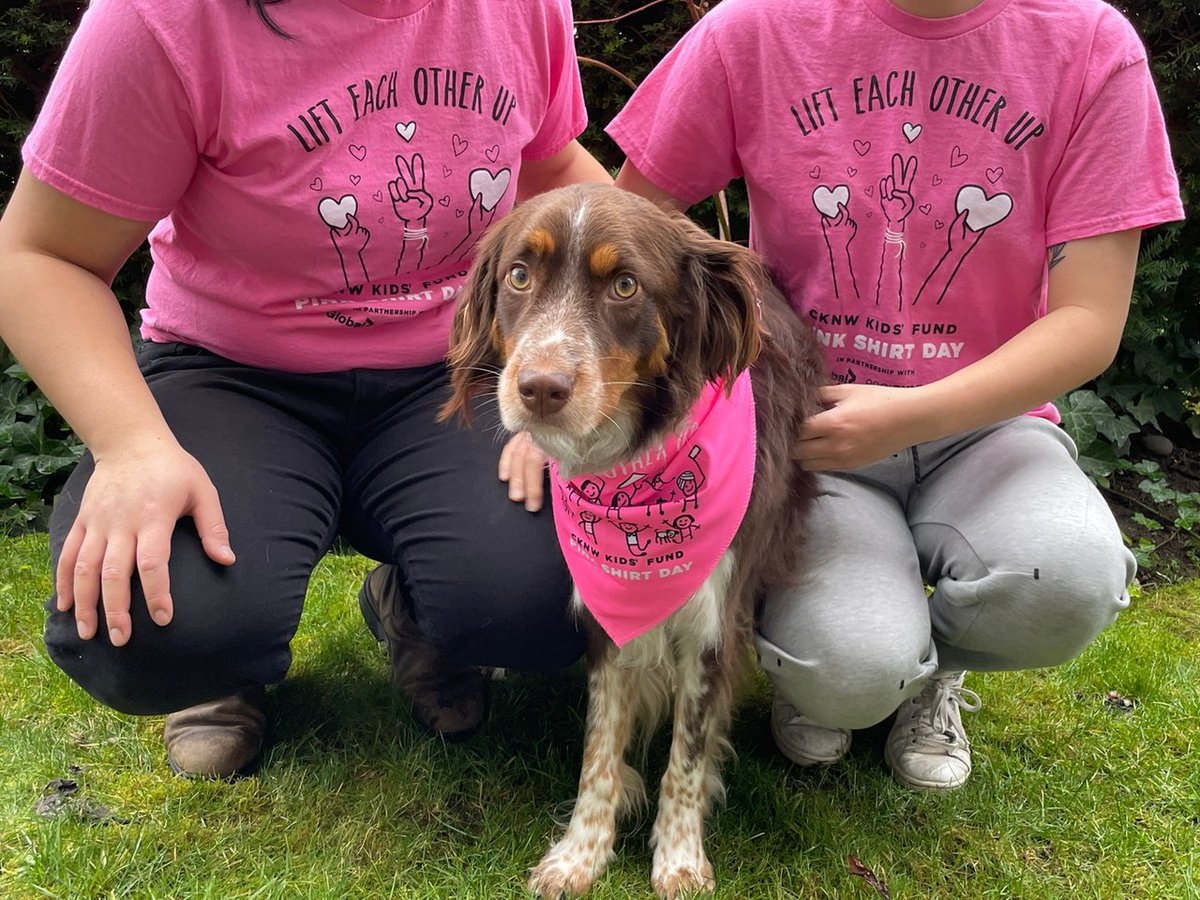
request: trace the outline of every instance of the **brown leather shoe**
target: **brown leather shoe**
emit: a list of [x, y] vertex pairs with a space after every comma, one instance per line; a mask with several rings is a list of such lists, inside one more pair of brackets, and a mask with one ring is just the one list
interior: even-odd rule
[[427, 730], [449, 741], [465, 739], [481, 726], [487, 715], [487, 686], [485, 677], [479, 668], [448, 662], [428, 640], [412, 617], [399, 584], [399, 570], [393, 565], [380, 565], [369, 574], [359, 594], [359, 602], [365, 619], [376, 639], [387, 644], [392, 672], [392, 682], [410, 701], [414, 718]]
[[194, 706], [168, 715], [163, 728], [169, 766], [176, 774], [209, 779], [234, 779], [250, 773], [260, 762], [265, 729], [265, 716], [262, 710], [265, 692], [261, 688]]

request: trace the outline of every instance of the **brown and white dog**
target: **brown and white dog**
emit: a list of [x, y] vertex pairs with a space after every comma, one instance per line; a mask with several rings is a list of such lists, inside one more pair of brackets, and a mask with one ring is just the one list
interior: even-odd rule
[[674, 703], [672, 742], [652, 833], [654, 890], [664, 899], [714, 887], [713, 871], [703, 848], [704, 822], [713, 799], [724, 795], [718, 766], [730, 748], [727, 738], [737, 672], [748, 654], [755, 604], [764, 589], [790, 574], [812, 485], [791, 456], [804, 417], [816, 411], [823, 369], [815, 337], [789, 309], [756, 255], [743, 247], [714, 239], [681, 214], [668, 214], [642, 198], [611, 186], [583, 185], [551, 191], [522, 204], [489, 231], [481, 246], [455, 317], [450, 356], [454, 391], [442, 416], [467, 415], [473, 393], [495, 383], [502, 422], [512, 432], [527, 431], [564, 478], [612, 470], [650, 450], [683, 425], [707, 382], [728, 383], [750, 366], [757, 439], [749, 504], [729, 548], [685, 605], [649, 631], [618, 648], [582, 603], [577, 585], [573, 606], [589, 628], [589, 698], [584, 755], [577, 799], [566, 832], [532, 871], [528, 886], [544, 899], [579, 895], [589, 889], [613, 857], [617, 821], [621, 813], [646, 802], [642, 778], [624, 759], [635, 736], [645, 740]]

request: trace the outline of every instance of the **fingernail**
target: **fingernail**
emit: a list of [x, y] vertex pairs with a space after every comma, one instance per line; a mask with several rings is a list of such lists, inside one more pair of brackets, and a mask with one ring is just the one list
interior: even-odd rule
[[157, 625], [162, 626], [169, 624], [171, 617], [168, 611], [164, 609], [157, 609], [152, 614], [152, 618]]
[[110, 642], [115, 645], [119, 644], [123, 638], [122, 632], [118, 629], [114, 628], [109, 631], [110, 638]]

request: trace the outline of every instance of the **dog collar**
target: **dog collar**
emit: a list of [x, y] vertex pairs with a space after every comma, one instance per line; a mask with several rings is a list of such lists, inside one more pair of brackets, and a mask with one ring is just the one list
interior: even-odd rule
[[755, 413], [749, 369], [737, 378], [727, 399], [723, 383], [708, 383], [691, 411], [687, 425], [632, 460], [601, 473], [582, 475], [564, 482], [554, 461], [550, 465], [554, 518], [559, 541], [582, 602], [618, 647], [655, 627], [681, 608], [706, 580], [732, 542], [747, 509], [754, 475], [756, 446]]

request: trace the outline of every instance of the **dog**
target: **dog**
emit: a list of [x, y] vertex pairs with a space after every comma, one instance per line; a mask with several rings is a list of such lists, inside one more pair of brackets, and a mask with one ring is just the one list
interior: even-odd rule
[[731, 749], [728, 738], [737, 675], [750, 651], [755, 603], [767, 587], [783, 584], [792, 570], [814, 484], [791, 456], [805, 417], [819, 410], [818, 389], [826, 377], [814, 333], [790, 310], [759, 257], [746, 248], [713, 238], [690, 220], [613, 186], [579, 185], [549, 191], [519, 205], [483, 237], [455, 313], [450, 349], [451, 394], [440, 415], [468, 419], [474, 394], [494, 388], [505, 429], [527, 433], [550, 460], [555, 524], [576, 584], [572, 605], [588, 632], [588, 716], [578, 794], [567, 829], [530, 874], [529, 889], [543, 898], [581, 895], [591, 887], [613, 857], [618, 818], [645, 803], [644, 781], [624, 757], [635, 737], [645, 741], [675, 701], [671, 744], [651, 837], [653, 887], [661, 899], [715, 887], [702, 839], [710, 803], [724, 795], [719, 766]]

